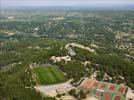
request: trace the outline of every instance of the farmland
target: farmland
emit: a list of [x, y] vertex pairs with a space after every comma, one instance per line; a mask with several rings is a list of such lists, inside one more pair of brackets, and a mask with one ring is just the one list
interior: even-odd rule
[[57, 69], [58, 68], [52, 67], [37, 67], [39, 68], [35, 68], [36, 78], [38, 84], [46, 84], [44, 85], [49, 84], [60, 83], [65, 81], [65, 78], [62, 72]]

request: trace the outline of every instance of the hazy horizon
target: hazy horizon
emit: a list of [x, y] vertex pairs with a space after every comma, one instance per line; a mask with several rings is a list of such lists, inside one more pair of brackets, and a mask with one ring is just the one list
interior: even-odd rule
[[1, 0], [1, 4], [0, 2], [1, 7], [5, 8], [4, 7], [8, 8], [9, 6], [9, 8], [12, 7], [18, 7], [23, 6], [32, 7], [45, 6], [43, 7], [52, 6], [81, 6], [85, 7], [83, 6], [88, 7], [86, 6], [95, 7], [107, 7], [112, 6], [110, 7], [115, 6], [120, 6], [124, 7], [122, 6], [126, 7], [124, 6], [134, 5], [134, 1], [132, 0], [117, 0], [119, 1], [115, 0], [37, 0], [39, 1], [33, 0]]

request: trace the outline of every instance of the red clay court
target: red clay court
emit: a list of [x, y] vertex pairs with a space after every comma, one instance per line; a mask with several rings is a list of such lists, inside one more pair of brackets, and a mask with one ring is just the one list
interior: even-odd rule
[[90, 92], [92, 92], [94, 89], [90, 87], [83, 87], [82, 89], [86, 90]]
[[117, 92], [124, 93], [125, 88], [124, 87], [121, 87], [117, 90], [119, 91]]
[[104, 97], [104, 100], [110, 100], [111, 94], [110, 93], [106, 93]]
[[102, 83], [100, 87], [100, 88], [105, 89], [106, 88], [106, 84], [104, 83]]
[[114, 85], [110, 85], [109, 90], [114, 90], [116, 86]]
[[93, 94], [100, 98], [102, 99], [100, 100], [125, 100], [124, 95], [126, 88], [125, 86], [113, 84], [112, 83], [108, 83], [94, 80], [88, 79], [89, 80], [85, 80], [82, 84], [82, 89], [88, 91], [92, 93], [90, 94]]
[[93, 81], [91, 80], [89, 80], [83, 83], [84, 88], [85, 87], [86, 87], [90, 86]]
[[121, 97], [119, 96], [115, 96], [114, 100], [121, 100]]
[[93, 86], [96, 87], [98, 87], [100, 83], [98, 82], [94, 82]]

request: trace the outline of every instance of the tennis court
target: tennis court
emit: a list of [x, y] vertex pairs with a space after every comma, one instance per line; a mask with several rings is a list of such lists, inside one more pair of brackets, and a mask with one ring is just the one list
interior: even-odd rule
[[84, 87], [80, 89], [85, 90], [89, 92], [89, 95], [94, 95], [94, 96], [99, 98], [100, 99], [101, 97], [101, 100], [125, 100], [125, 95], [124, 95], [127, 88], [124, 86], [111, 83], [98, 81], [90, 79], [86, 79], [88, 80], [83, 81], [81, 85], [80, 86], [80, 87]]

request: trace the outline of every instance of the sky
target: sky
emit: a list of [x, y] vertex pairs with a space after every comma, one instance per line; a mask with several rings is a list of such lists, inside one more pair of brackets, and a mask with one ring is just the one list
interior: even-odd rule
[[0, 0], [0, 6], [4, 7], [19, 6], [102, 6], [117, 5], [134, 5], [134, 0]]

